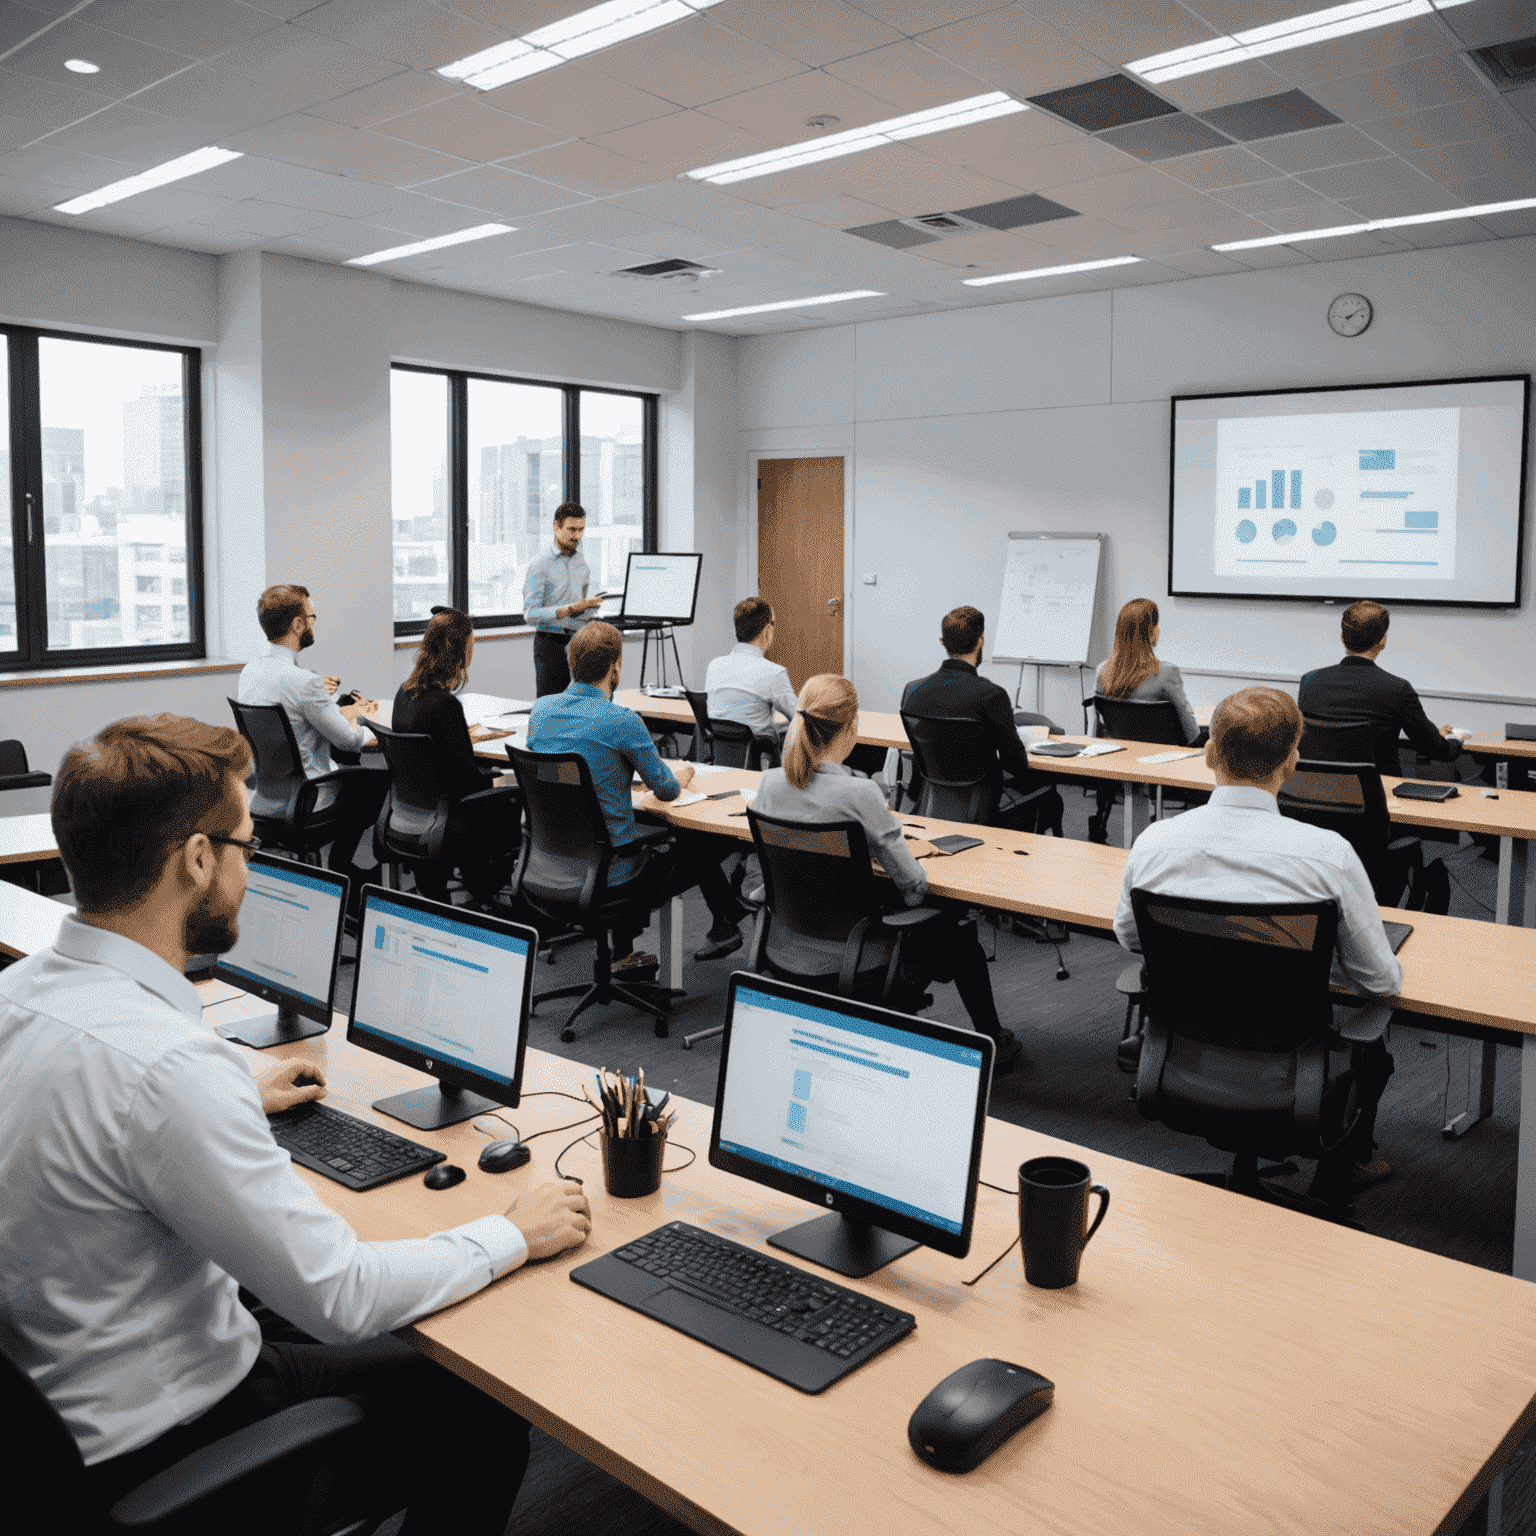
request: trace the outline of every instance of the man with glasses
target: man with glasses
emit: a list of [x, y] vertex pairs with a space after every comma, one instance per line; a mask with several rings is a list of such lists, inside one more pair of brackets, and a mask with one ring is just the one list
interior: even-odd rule
[[[262, 592], [257, 605], [258, 620], [269, 643], [241, 672], [237, 696], [241, 704], [282, 705], [292, 726], [306, 776], [312, 779], [335, 771], [331, 747], [354, 753], [376, 750], [377, 742], [362, 722], [377, 716], [378, 704], [361, 698], [346, 707], [336, 704], [337, 677], [321, 677], [297, 664], [298, 653], [314, 645], [317, 614], [306, 587], [281, 583]], [[316, 794], [315, 811], [336, 805], [337, 833], [328, 855], [329, 867], [353, 881], [352, 913], [356, 917], [363, 883], [377, 877], [376, 867], [363, 868], [354, 863], [358, 843], [375, 822], [388, 789], [388, 774], [380, 764], [348, 772], [339, 784], [323, 786]]]
[[[190, 953], [226, 952], [235, 944], [253, 831], [244, 784], [250, 749], [235, 731], [163, 714], [119, 720], [64, 758], [53, 795], [53, 828], [79, 902], [52, 945], [0, 974], [0, 1344], [61, 1414], [84, 1460], [87, 1495], [101, 1516], [121, 1494], [199, 1448], [289, 1406], [319, 1397], [358, 1395], [369, 1412], [364, 1435], [335, 1467], [343, 1503], [366, 1500], [375, 1523], [407, 1505], [407, 1531], [502, 1536], [527, 1462], [528, 1426], [521, 1418], [392, 1336], [392, 1331], [463, 1298], [522, 1265], [582, 1244], [591, 1226], [586, 1198], [572, 1180], [526, 1191], [507, 1214], [488, 1214], [423, 1239], [366, 1243], [314, 1194], [273, 1139], [264, 1116], [325, 1094], [322, 1072], [304, 1059], [287, 1059], [257, 1087], [246, 1055], [203, 1025], [200, 995], [183, 975]], [[421, 1451], [424, 1432], [452, 1450], [451, 1496], [444, 1497], [441, 1460]]]

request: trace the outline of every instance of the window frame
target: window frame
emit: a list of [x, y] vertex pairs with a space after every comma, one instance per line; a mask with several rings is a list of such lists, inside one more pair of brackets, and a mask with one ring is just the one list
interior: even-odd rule
[[[206, 659], [204, 584], [201, 347], [0, 323], [9, 354], [10, 511], [16, 602], [17, 649], [0, 653], [0, 673]], [[184, 434], [187, 543], [186, 573], [189, 638], [183, 642], [80, 648], [50, 648], [48, 642], [43, 457], [38, 342], [45, 338], [174, 354], [181, 357]]]
[[[414, 363], [392, 362], [390, 370], [431, 375], [446, 380], [448, 389], [447, 431], [449, 604], [468, 614], [468, 387], [471, 380], [562, 391], [563, 501], [580, 501], [581, 446], [580, 399], [583, 392], [637, 399], [642, 402], [642, 492], [641, 553], [654, 553], [658, 546], [658, 448], [659, 396], [651, 392], [563, 382]], [[523, 626], [527, 620], [521, 611], [500, 614], [470, 615], [475, 630]], [[429, 619], [394, 620], [396, 638], [423, 634]], [[392, 545], [395, 516], [391, 506]]]

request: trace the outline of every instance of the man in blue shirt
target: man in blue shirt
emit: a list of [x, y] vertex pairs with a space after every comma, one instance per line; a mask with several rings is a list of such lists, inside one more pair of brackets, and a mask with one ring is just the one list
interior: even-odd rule
[[[561, 694], [538, 698], [531, 711], [528, 735], [529, 751], [545, 753], [576, 752], [586, 760], [616, 854], [608, 876], [611, 890], [639, 877], [648, 903], [657, 905], [698, 885], [714, 920], [705, 947], [694, 953], [696, 961], [718, 959], [742, 947], [739, 924], [745, 913], [732, 896], [710, 837], [677, 831], [676, 853], [668, 859], [646, 861], [643, 856], [624, 857], [624, 848], [638, 838], [631, 797], [632, 776], [636, 771], [660, 801], [672, 801], [693, 781], [694, 767], [683, 763], [675, 774], [659, 756], [645, 723], [633, 711], [613, 703], [622, 668], [622, 638], [613, 626], [595, 620], [582, 626], [570, 641], [567, 652], [573, 680]], [[641, 928], [614, 929], [614, 954], [618, 961], [631, 954]]]
[[554, 511], [554, 545], [529, 565], [524, 584], [524, 620], [535, 627], [534, 652], [537, 697], [561, 693], [570, 681], [566, 650], [570, 637], [586, 623], [585, 613], [601, 604], [600, 596], [587, 597], [591, 571], [578, 549], [585, 529], [585, 511], [577, 502], [564, 502]]

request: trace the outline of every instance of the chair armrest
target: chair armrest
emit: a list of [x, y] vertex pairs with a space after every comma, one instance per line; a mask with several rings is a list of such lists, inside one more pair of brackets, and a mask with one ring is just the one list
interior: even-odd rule
[[309, 786], [317, 787], [343, 783], [360, 772], [372, 773], [377, 771], [356, 766], [339, 768], [305, 780]]
[[750, 891], [743, 890], [743, 896], [756, 906], [760, 906], [766, 898], [766, 886], [760, 886]]
[[499, 785], [486, 788], [461, 797], [459, 804], [474, 804], [515, 797], [519, 792], [515, 785]]
[[1405, 836], [1391, 841], [1387, 846], [1390, 852], [1404, 851], [1410, 848], [1422, 847], [1421, 838], [1414, 836]]
[[676, 836], [675, 829], [668, 827], [654, 830], [640, 830], [635, 838], [625, 844], [616, 846], [613, 851], [614, 858], [628, 858], [641, 851], [654, 850], [674, 841]]
[[929, 907], [917, 907], [883, 915], [881, 919], [882, 925], [888, 928], [911, 928], [928, 921], [941, 915], [938, 909]]
[[1143, 994], [1146, 989], [1144, 967], [1141, 963], [1133, 963], [1122, 970], [1115, 982], [1116, 990], [1129, 997]]
[[1372, 1004], [1356, 1010], [1334, 1031], [1340, 1038], [1355, 1043], [1365, 1043], [1382, 1039], [1395, 1011], [1390, 1005]]
[[264, 1472], [286, 1477], [282, 1464], [302, 1451], [312, 1450], [363, 1423], [364, 1411], [356, 1402], [340, 1397], [326, 1397], [291, 1406], [196, 1451], [129, 1492], [112, 1507], [109, 1518], [115, 1529], [144, 1530], [186, 1513], [206, 1499], [227, 1491], [243, 1480]]
[[19, 789], [47, 787], [52, 783], [51, 775], [44, 772], [29, 772], [24, 774], [6, 775], [0, 776], [0, 791]]

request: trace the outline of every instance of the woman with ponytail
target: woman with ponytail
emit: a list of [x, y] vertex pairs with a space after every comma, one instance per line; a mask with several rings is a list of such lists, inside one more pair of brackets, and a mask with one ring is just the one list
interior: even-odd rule
[[[835, 674], [813, 676], [801, 691], [780, 768], [764, 772], [753, 808], [765, 816], [796, 822], [860, 822], [871, 854], [891, 878], [896, 899], [908, 906], [922, 905], [927, 889], [927, 875], [905, 844], [901, 823], [891, 811], [877, 782], [854, 777], [844, 762], [857, 743], [859, 700], [851, 681]], [[984, 956], [972, 923], [947, 914], [912, 931], [908, 966], [937, 980], [954, 981], [974, 1027], [996, 1041], [995, 1071], [1007, 1070], [1020, 1056], [1020, 1044], [1011, 1032], [1000, 1027]], [[799, 935], [786, 936], [782, 942], [770, 929], [769, 958], [800, 975], [836, 975], [841, 963], [841, 945]]]

